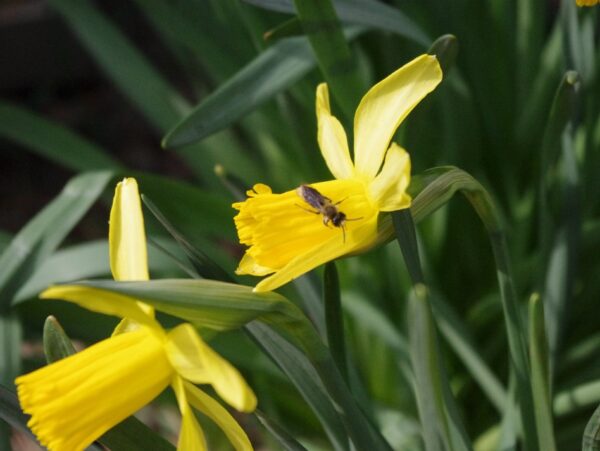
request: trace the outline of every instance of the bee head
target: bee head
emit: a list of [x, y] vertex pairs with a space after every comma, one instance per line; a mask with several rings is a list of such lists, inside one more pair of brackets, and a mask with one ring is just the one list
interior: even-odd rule
[[346, 218], [346, 214], [340, 211], [338, 211], [331, 219], [332, 224], [336, 227], [341, 227], [345, 224]]

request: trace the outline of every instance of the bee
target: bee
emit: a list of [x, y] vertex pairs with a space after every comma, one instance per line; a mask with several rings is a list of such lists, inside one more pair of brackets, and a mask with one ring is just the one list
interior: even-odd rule
[[316, 210], [311, 210], [297, 204], [297, 206], [311, 213], [322, 215], [322, 220], [324, 225], [328, 227], [330, 222], [334, 227], [338, 227], [342, 229], [344, 243], [345, 241], [345, 222], [358, 220], [363, 218], [355, 218], [351, 219], [347, 218], [346, 214], [338, 209], [337, 206], [343, 202], [345, 198], [335, 203], [329, 198], [323, 195], [316, 189], [308, 185], [303, 184], [296, 189], [296, 193], [308, 204]]

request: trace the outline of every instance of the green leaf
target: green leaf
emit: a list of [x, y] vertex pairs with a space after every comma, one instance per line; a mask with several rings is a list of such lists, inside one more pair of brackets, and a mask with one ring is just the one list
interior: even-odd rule
[[552, 451], [557, 449], [554, 437], [553, 418], [551, 401], [551, 391], [550, 387], [548, 345], [545, 331], [544, 318], [544, 308], [539, 296], [540, 295], [534, 294], [529, 301], [529, 348], [531, 363], [531, 375], [535, 418], [538, 434], [539, 450]]
[[16, 293], [34, 271], [56, 248], [101, 194], [112, 177], [111, 171], [85, 173], [70, 180], [59, 195], [31, 220], [14, 238], [0, 257], [0, 267], [2, 271], [0, 275], [0, 308], [6, 310], [13, 300]]
[[[444, 449], [449, 449], [448, 428], [443, 411], [443, 397], [439, 383], [439, 365], [437, 344], [435, 334], [435, 328], [429, 306], [424, 295], [425, 288], [419, 285], [415, 287], [409, 298], [408, 311], [408, 327], [410, 343], [410, 355], [415, 378], [413, 386], [416, 396], [426, 451], [440, 451]], [[443, 436], [446, 447], [444, 448], [441, 440]]]
[[[37, 443], [37, 439], [27, 426], [29, 418], [27, 415], [22, 412], [18, 399], [15, 393], [0, 383], [0, 418], [4, 420], [7, 424], [29, 436], [29, 438]], [[95, 451], [101, 451], [99, 447], [95, 447]]]
[[[371, 0], [334, 0], [333, 4], [340, 20], [344, 23], [370, 27], [400, 35], [424, 47], [429, 47], [431, 40], [427, 34], [412, 20], [398, 9], [379, 1]], [[246, 2], [262, 8], [291, 14], [295, 13], [294, 5], [292, 0], [243, 0]]]
[[417, 238], [412, 216], [409, 209], [392, 212], [392, 219], [396, 233], [396, 237], [399, 243], [405, 263], [412, 280], [413, 284], [417, 284], [424, 283], [424, 277], [421, 268]]
[[293, 280], [292, 283], [299, 296], [303, 310], [322, 338], [326, 337], [326, 330], [324, 308], [322, 300], [322, 295], [319, 289], [319, 281], [316, 272], [312, 271]]
[[263, 52], [206, 98], [186, 117], [169, 131], [163, 140], [163, 148], [173, 148], [199, 141], [227, 127], [303, 77], [315, 64], [307, 40], [303, 38], [291, 38], [276, 43]]
[[121, 164], [108, 155], [106, 151], [71, 131], [58, 124], [43, 118], [23, 108], [0, 100], [0, 135], [18, 143], [27, 149], [35, 152], [42, 156], [67, 168], [78, 171], [105, 169], [122, 169]]
[[507, 393], [502, 384], [486, 363], [469, 333], [468, 329], [455, 309], [438, 292], [432, 292], [430, 298], [436, 321], [441, 333], [452, 349], [457, 355], [475, 380], [500, 414], [506, 412], [506, 405]]
[[254, 322], [247, 325], [247, 330], [268, 355], [286, 375], [298, 390], [320, 420], [333, 447], [337, 450], [350, 450], [347, 434], [336, 410], [318, 375], [308, 359], [299, 350], [266, 326], [258, 323]]
[[344, 321], [342, 308], [338, 273], [334, 261], [326, 263], [323, 278], [323, 301], [327, 333], [327, 341], [332, 357], [345, 380], [348, 381], [348, 363], [346, 353], [344, 325]]
[[48, 364], [52, 363], [74, 354], [76, 351], [71, 341], [64, 331], [59, 322], [52, 316], [48, 316], [44, 324], [43, 333], [43, 339], [44, 353]]
[[276, 438], [278, 442], [285, 451], [307, 451], [304, 447], [294, 439], [292, 435], [289, 433], [281, 426], [266, 416], [263, 412], [256, 410], [255, 415], [263, 426]]
[[449, 387], [447, 376], [442, 364], [431, 307], [428, 301], [427, 288], [421, 284], [416, 284], [409, 297], [408, 314], [408, 328], [410, 340], [410, 351], [412, 365], [414, 372], [413, 388], [416, 394], [418, 410], [423, 430], [423, 436], [427, 451], [438, 450], [468, 450], [472, 449], [457, 411], [454, 405], [455, 401]]
[[227, 272], [226, 272], [208, 256], [200, 250], [191, 245], [170, 223], [166, 218], [147, 196], [142, 195], [142, 199], [145, 205], [154, 216], [175, 240], [180, 246], [200, 276], [207, 278], [229, 282], [233, 281]]
[[298, 18], [294, 16], [294, 18], [288, 20], [265, 32], [263, 38], [268, 44], [272, 44], [275, 42], [285, 38], [296, 37], [303, 35], [303, 31], [302, 26]]
[[63, 16], [102, 68], [128, 98], [140, 109], [150, 122], [160, 130], [166, 130], [178, 121], [183, 113], [188, 108], [187, 103], [164, 79], [152, 66], [147, 60], [111, 22], [88, 0], [51, 0], [50, 4]]
[[123, 450], [124, 451], [142, 451], [146, 450], [167, 451], [174, 451], [176, 447], [159, 435], [135, 417], [131, 416], [115, 426], [100, 437], [98, 441], [113, 451]]
[[108, 244], [106, 240], [99, 240], [68, 247], [54, 253], [41, 263], [15, 295], [14, 304], [36, 297], [39, 293], [52, 284], [62, 283], [70, 281], [111, 275], [108, 260]]
[[[541, 173], [539, 183], [539, 226], [541, 245], [541, 277], [545, 278], [543, 295], [546, 306], [546, 325], [550, 350], [550, 358], [551, 370], [555, 367], [567, 317], [573, 289], [581, 225], [580, 220], [581, 215], [579, 177], [571, 130], [571, 123], [577, 112], [577, 102], [581, 89], [579, 75], [575, 72], [568, 70], [557, 90], [547, 124], [542, 145], [541, 162]], [[562, 177], [557, 176], [559, 159], [562, 154]], [[562, 201], [559, 206], [552, 202], [557, 196]], [[555, 195], [557, 190], [562, 191], [562, 196]]]
[[292, 336], [300, 345], [315, 368], [339, 411], [347, 431], [359, 449], [390, 450], [389, 445], [377, 430], [372, 427], [359, 409], [325, 347], [307, 319], [296, 306], [283, 297], [273, 292], [254, 293], [251, 287], [206, 280], [188, 280], [167, 279], [141, 282], [89, 281], [75, 284], [70, 287], [80, 287], [83, 295], [88, 287], [119, 293], [152, 305], [158, 310], [186, 320], [198, 326], [218, 330], [238, 328], [252, 320], [257, 319], [275, 328], [285, 336]]
[[[42, 291], [50, 285], [78, 280], [111, 276], [108, 259], [109, 253], [107, 240], [98, 240], [67, 247], [57, 251], [47, 258], [37, 269], [15, 295], [14, 305], [37, 296]], [[174, 276], [183, 274], [176, 267], [170, 258], [165, 257], [163, 253], [150, 245], [148, 251], [149, 269], [152, 274]], [[176, 245], [163, 239], [152, 240], [170, 252], [177, 252]]]
[[11, 234], [8, 233], [1, 230], [0, 231], [0, 252], [4, 251], [4, 250], [9, 244], [12, 238]]
[[441, 36], [429, 47], [428, 54], [436, 56], [442, 69], [445, 78], [447, 77], [447, 73], [454, 64], [457, 57], [459, 48], [458, 43], [458, 39], [453, 34], [446, 34]]
[[205, 327], [217, 330], [228, 330], [238, 328], [259, 317], [273, 319], [279, 318], [283, 321], [304, 321], [304, 316], [296, 307], [279, 294], [272, 292], [254, 293], [250, 287], [229, 283], [208, 280], [172, 279], [162, 279], [140, 282], [118, 282], [110, 280], [84, 281], [72, 285], [83, 288], [90, 287], [122, 294], [152, 305], [158, 310], [183, 319], [199, 327]]
[[600, 380], [596, 379], [596, 380], [589, 381], [566, 388], [555, 395], [553, 404], [553, 408], [556, 416], [565, 416], [600, 402]]
[[[506, 240], [497, 209], [489, 194], [476, 179], [465, 172], [453, 167], [438, 167], [427, 171], [415, 178], [409, 189], [417, 193], [410, 210], [414, 220], [418, 222], [446, 203], [457, 192], [461, 192], [467, 199], [480, 218], [489, 236], [495, 262], [509, 344], [511, 360], [517, 379], [518, 397], [526, 449], [533, 450], [537, 447], [536, 428], [534, 418], [532, 392], [529, 364], [526, 342], [525, 330], [515, 292]], [[382, 235], [391, 234], [390, 219], [384, 217], [379, 226], [383, 230]]]
[[194, 244], [199, 234], [213, 235], [231, 240], [235, 239], [235, 230], [233, 222], [234, 210], [226, 199], [219, 195], [199, 189], [188, 183], [148, 173], [138, 173], [134, 174], [139, 184], [141, 193], [150, 199], [177, 230]]
[[335, 100], [348, 120], [354, 118], [354, 112], [360, 100], [362, 94], [365, 90], [359, 77], [358, 69], [342, 31], [338, 18], [332, 4], [331, 0], [294, 0], [296, 12], [311, 46], [321, 71]]
[[584, 432], [583, 436], [582, 451], [600, 451], [600, 406], [598, 406], [591, 417], [586, 426]]
[[213, 79], [217, 80], [232, 74], [244, 56], [239, 50], [240, 44], [234, 49], [228, 40], [234, 40], [239, 36], [233, 29], [222, 26], [226, 23], [206, 1], [200, 6], [191, 2], [170, 2], [162, 0], [134, 0], [137, 7], [144, 13], [148, 20], [161, 35], [165, 43], [169, 45], [174, 54], [179, 57], [182, 66], [191, 71], [190, 77], [195, 77], [194, 70], [199, 61], [202, 65], [202, 69], [206, 69]]
[[23, 335], [21, 323], [19, 317], [14, 313], [9, 313], [5, 315], [0, 315], [0, 383], [9, 386], [13, 386], [14, 380], [21, 372], [21, 355], [22, 335]]

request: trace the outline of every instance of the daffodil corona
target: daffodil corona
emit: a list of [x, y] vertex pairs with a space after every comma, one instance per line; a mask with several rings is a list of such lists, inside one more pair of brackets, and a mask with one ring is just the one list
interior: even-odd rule
[[232, 206], [240, 212], [234, 218], [240, 242], [249, 246], [237, 269], [237, 273], [258, 276], [268, 276], [255, 287], [256, 291], [273, 290], [302, 274], [326, 262], [347, 254], [353, 254], [370, 248], [379, 241], [378, 224], [380, 213], [409, 208], [412, 200], [406, 191], [410, 182], [410, 159], [408, 153], [398, 145], [390, 142], [401, 122], [420, 101], [442, 81], [442, 71], [435, 56], [421, 55], [371, 88], [362, 99], [356, 111], [354, 121], [354, 162], [351, 158], [346, 135], [341, 123], [331, 114], [327, 84], [322, 84], [317, 87], [316, 108], [318, 124], [318, 142], [325, 161], [335, 180], [308, 184], [345, 216], [346, 220], [336, 225], [322, 219], [323, 212], [306, 202], [296, 189], [277, 195], [267, 185], [257, 184], [247, 194], [249, 198]]
[[[108, 430], [147, 404], [168, 386], [172, 385], [182, 416], [182, 424], [178, 444], [178, 450], [206, 450], [205, 438], [191, 407], [202, 412], [220, 426], [236, 450], [251, 450], [252, 446], [245, 433], [225, 408], [193, 384], [210, 384], [219, 396], [238, 411], [252, 412], [256, 405], [256, 398], [238, 371], [209, 347], [190, 324], [182, 324], [166, 332], [154, 318], [152, 307], [128, 297], [82, 286], [72, 285], [53, 287], [42, 293], [41, 297], [67, 300], [90, 310], [124, 318], [112, 336], [78, 353], [16, 379], [19, 399], [23, 410], [32, 416], [28, 424], [43, 445], [54, 451], [82, 450]], [[111, 214], [110, 233], [111, 269], [116, 280], [148, 280], [144, 226], [136, 181], [127, 178], [117, 186]]]

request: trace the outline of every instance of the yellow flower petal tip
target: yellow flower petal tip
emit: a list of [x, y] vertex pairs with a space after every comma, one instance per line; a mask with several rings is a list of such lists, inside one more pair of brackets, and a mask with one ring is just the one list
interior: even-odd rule
[[600, 3], [600, 0], [576, 0], [577, 7], [578, 6], [592, 6], [596, 5]]
[[387, 229], [378, 228], [380, 214], [411, 207], [411, 198], [407, 192], [410, 181], [411, 164], [409, 155], [402, 147], [390, 142], [399, 125], [416, 105], [441, 82], [443, 75], [437, 57], [425, 54], [414, 59], [371, 88], [362, 99], [356, 111], [354, 122], [354, 161], [350, 158], [347, 136], [340, 122], [331, 113], [327, 84], [321, 83], [316, 90], [317, 139], [324, 159], [335, 179], [301, 186], [280, 194], [275, 193], [266, 185], [258, 184], [247, 192], [248, 198], [232, 205], [238, 212], [234, 219], [240, 243], [248, 247], [235, 273], [266, 277], [253, 288], [255, 292], [273, 290], [328, 261], [365, 251], [383, 241], [382, 234], [387, 234]]
[[139, 192], [137, 182], [134, 178], [126, 178], [117, 184], [110, 215], [109, 226], [109, 238], [110, 266], [114, 279], [128, 281], [149, 279], [147, 260], [147, 250], [144, 223]]

